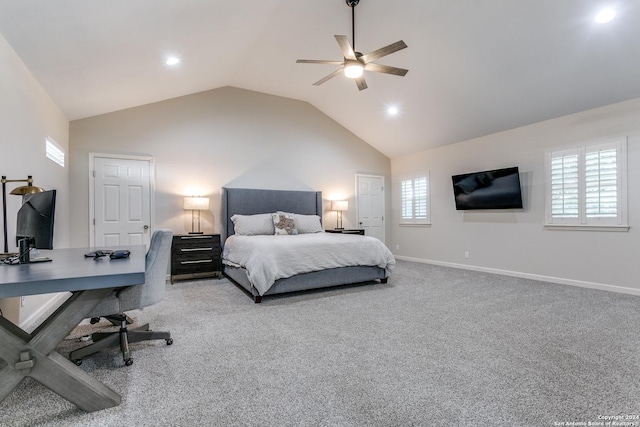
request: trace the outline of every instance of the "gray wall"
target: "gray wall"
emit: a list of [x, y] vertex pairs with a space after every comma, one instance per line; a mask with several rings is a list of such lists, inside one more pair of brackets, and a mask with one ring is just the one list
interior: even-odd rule
[[[67, 151], [68, 147], [68, 120], [42, 88], [4, 38], [0, 35], [0, 174], [10, 179], [25, 179], [32, 174], [35, 185], [50, 189], [58, 189], [57, 198], [54, 240], [54, 247], [67, 247], [69, 243], [68, 205], [69, 201], [68, 180], [68, 168], [62, 168], [45, 157], [45, 137], [50, 136]], [[31, 296], [25, 298], [24, 307], [20, 307], [19, 298], [0, 300], [0, 308], [9, 319], [24, 326], [39, 308], [50, 300], [50, 296]], [[15, 242], [16, 215], [21, 203], [21, 197], [7, 194], [7, 215], [9, 251], [17, 250]], [[19, 186], [25, 183], [7, 183], [7, 193]]]
[[[567, 283], [640, 294], [640, 264], [637, 259], [640, 237], [636, 227], [640, 209], [639, 187], [640, 174], [640, 98], [456, 144], [392, 159], [392, 178], [393, 184], [391, 238], [388, 243], [397, 256], [468, 268], [493, 271]], [[546, 149], [582, 143], [619, 135], [628, 135], [628, 215], [631, 228], [628, 232], [564, 231], [545, 229], [544, 154]], [[523, 190], [524, 209], [501, 211], [455, 211], [451, 175], [519, 165]], [[419, 228], [399, 226], [399, 180], [402, 175], [430, 170], [432, 198], [432, 226]], [[464, 251], [469, 251], [469, 259], [464, 258]]]
[[[137, 154], [154, 156], [156, 169], [156, 227], [172, 229], [176, 234], [190, 231], [190, 215], [182, 209], [182, 196], [197, 194], [211, 197], [211, 210], [202, 214], [203, 228], [205, 232], [220, 232], [220, 195], [222, 186], [264, 188], [321, 190], [325, 199], [325, 219], [327, 228], [335, 226], [335, 213], [328, 211], [330, 199], [347, 198], [354, 207], [355, 173], [381, 174], [390, 183], [390, 160], [308, 103], [261, 93], [229, 87], [225, 87], [205, 92], [71, 122], [70, 126], [71, 182], [74, 232], [71, 238], [74, 245], [86, 245], [89, 241], [89, 153]], [[355, 209], [350, 209], [343, 218], [345, 227], [355, 226]], [[387, 192], [386, 207], [390, 211], [390, 192]]]

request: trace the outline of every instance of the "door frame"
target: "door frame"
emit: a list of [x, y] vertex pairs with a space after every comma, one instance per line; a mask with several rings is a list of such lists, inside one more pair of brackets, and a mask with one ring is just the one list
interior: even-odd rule
[[150, 202], [150, 235], [155, 229], [155, 169], [154, 158], [150, 156], [122, 154], [100, 153], [89, 153], [89, 232], [90, 248], [95, 246], [95, 188], [95, 158], [104, 158], [124, 160], [149, 161], [149, 180]]
[[386, 188], [385, 177], [382, 175], [378, 175], [362, 173], [356, 173], [355, 180], [355, 187], [356, 215], [356, 222], [359, 228], [360, 223], [359, 200], [359, 177], [370, 178], [380, 178], [382, 181], [382, 233], [383, 240], [381, 241], [386, 244], [386, 199]]

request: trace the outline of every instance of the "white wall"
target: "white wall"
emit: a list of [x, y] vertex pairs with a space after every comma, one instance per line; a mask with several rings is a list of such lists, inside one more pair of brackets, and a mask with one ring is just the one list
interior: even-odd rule
[[[330, 199], [347, 198], [354, 207], [355, 176], [357, 172], [381, 175], [390, 182], [390, 160], [308, 103], [231, 87], [208, 91], [134, 108], [71, 122], [70, 131], [72, 207], [71, 219], [74, 225], [73, 245], [86, 245], [89, 241], [89, 153], [137, 154], [154, 156], [156, 169], [156, 227], [172, 229], [176, 233], [185, 233], [191, 229], [190, 214], [182, 209], [182, 197], [188, 195], [211, 196], [211, 210], [202, 214], [203, 232], [221, 232], [220, 195], [222, 186], [280, 189], [310, 189], [324, 191], [326, 228], [334, 228], [336, 213], [328, 211]], [[355, 208], [344, 215], [344, 227], [355, 227]], [[385, 204], [390, 207], [390, 191]]]
[[[68, 168], [62, 168], [45, 157], [45, 137], [50, 136], [68, 152], [69, 127], [67, 119], [38, 83], [4, 38], [0, 35], [0, 174], [10, 179], [25, 179], [32, 174], [35, 185], [50, 189], [58, 189], [57, 196], [54, 241], [54, 247], [69, 247], [69, 213]], [[32, 296], [26, 298], [25, 305], [21, 310], [18, 298], [0, 301], [0, 307], [5, 315], [13, 321], [25, 325], [36, 311], [50, 300], [50, 296]], [[9, 251], [17, 250], [15, 242], [16, 215], [21, 203], [20, 197], [7, 194], [7, 208]], [[7, 193], [23, 183], [8, 183]]]
[[[393, 204], [390, 247], [400, 257], [476, 269], [501, 270], [506, 273], [560, 282], [640, 294], [640, 263], [637, 258], [640, 236], [636, 227], [640, 209], [639, 185], [640, 177], [640, 98], [487, 136], [402, 157], [392, 159]], [[544, 229], [544, 153], [546, 149], [581, 143], [619, 135], [628, 135], [628, 183], [630, 232], [563, 231]], [[518, 165], [520, 169], [524, 202], [524, 210], [490, 211], [455, 211], [451, 175]], [[399, 177], [418, 171], [430, 171], [432, 198], [432, 226], [420, 228], [399, 226]], [[469, 251], [470, 259], [464, 259], [464, 251]]]

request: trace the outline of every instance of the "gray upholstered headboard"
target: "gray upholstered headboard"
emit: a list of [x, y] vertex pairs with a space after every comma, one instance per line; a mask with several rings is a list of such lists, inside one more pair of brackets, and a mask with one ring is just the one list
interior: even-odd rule
[[234, 234], [234, 225], [230, 218], [235, 214], [248, 215], [280, 211], [310, 215], [318, 215], [322, 218], [323, 211], [322, 206], [322, 191], [300, 191], [230, 188], [222, 187], [222, 213], [223, 229], [221, 235], [222, 243], [229, 236]]

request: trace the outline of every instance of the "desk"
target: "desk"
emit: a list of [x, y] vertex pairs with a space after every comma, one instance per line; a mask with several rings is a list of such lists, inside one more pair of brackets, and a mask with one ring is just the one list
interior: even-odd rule
[[0, 403], [22, 382], [25, 377], [29, 376], [73, 403], [84, 411], [90, 412], [116, 406], [121, 402], [121, 396], [55, 351], [57, 346], [86, 316], [99, 302], [117, 287], [136, 285], [145, 282], [145, 246], [133, 246], [125, 248], [131, 251], [130, 258], [114, 260], [103, 258], [97, 261], [83, 256], [90, 249], [56, 249], [42, 254], [52, 258], [52, 262], [17, 265], [0, 265], [0, 298], [70, 291], [73, 295], [30, 335], [0, 315], [0, 358], [7, 362], [7, 366], [0, 370]]

